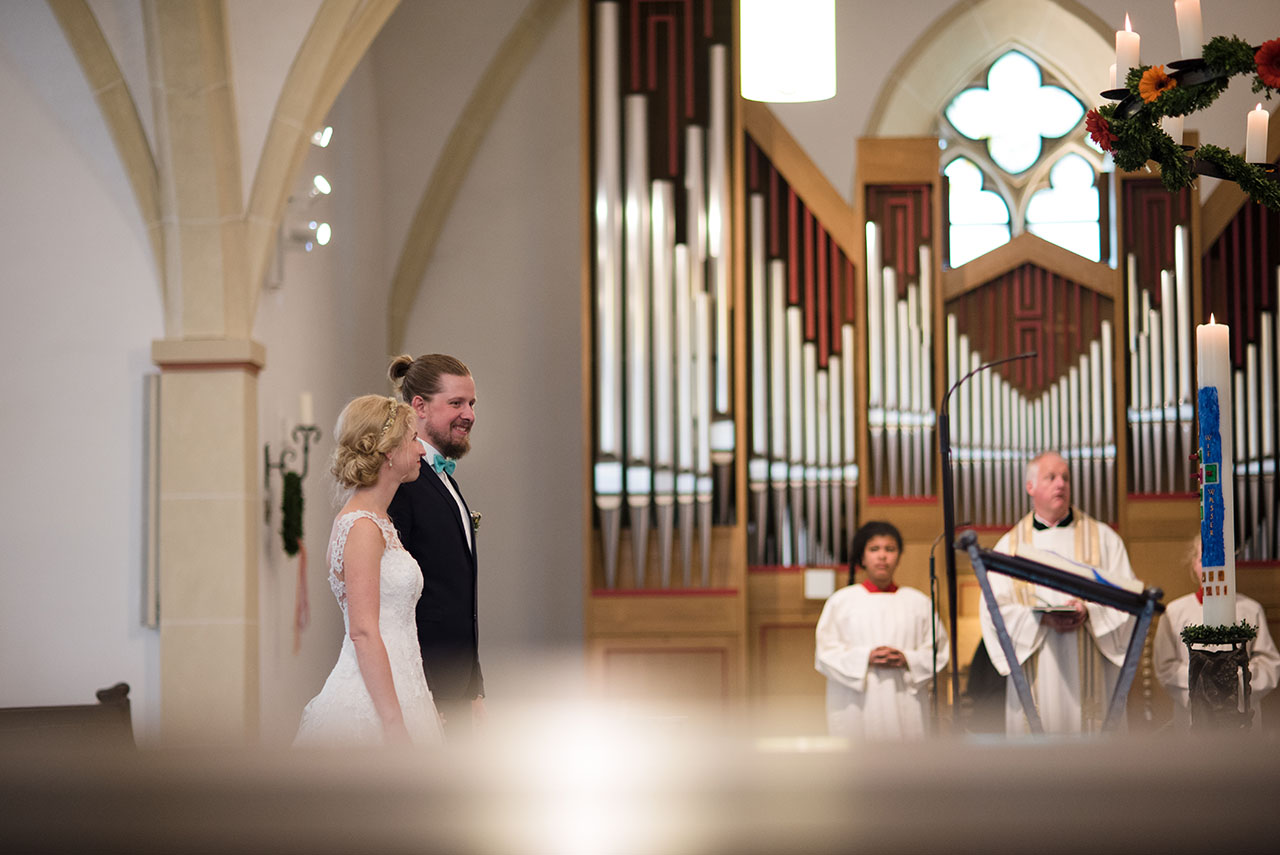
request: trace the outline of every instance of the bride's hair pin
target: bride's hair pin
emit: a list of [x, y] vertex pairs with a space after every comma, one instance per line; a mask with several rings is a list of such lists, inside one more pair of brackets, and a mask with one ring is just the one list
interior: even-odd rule
[[389, 410], [388, 415], [380, 431], [380, 438], [386, 434], [393, 424], [397, 412], [398, 404], [394, 398], [389, 398]]

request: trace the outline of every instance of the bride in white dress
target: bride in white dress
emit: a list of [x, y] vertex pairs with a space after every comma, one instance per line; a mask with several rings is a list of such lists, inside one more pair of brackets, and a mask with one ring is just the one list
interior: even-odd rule
[[420, 454], [410, 407], [389, 397], [369, 395], [352, 400], [339, 416], [336, 448], [331, 471], [340, 486], [354, 490], [334, 522], [328, 550], [329, 582], [344, 616], [345, 633], [338, 659], [319, 694], [305, 707], [294, 745], [331, 745], [433, 744], [442, 742], [441, 725], [425, 679], [416, 629], [415, 610], [423, 585], [420, 569], [401, 543], [385, 511], [400, 484], [418, 478]]

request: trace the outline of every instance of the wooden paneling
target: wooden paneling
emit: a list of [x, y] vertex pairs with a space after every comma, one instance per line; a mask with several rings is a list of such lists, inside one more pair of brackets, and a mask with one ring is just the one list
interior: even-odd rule
[[690, 633], [699, 632], [720, 633], [740, 631], [742, 624], [741, 616], [742, 604], [740, 593], [732, 589], [709, 589], [705, 591], [668, 591], [640, 592], [636, 591], [594, 592], [590, 609], [588, 631], [593, 636], [620, 636], [649, 633]]
[[672, 713], [694, 716], [726, 711], [733, 700], [742, 693], [739, 664], [743, 654], [739, 636], [672, 636], [658, 638], [595, 638], [590, 644], [589, 657], [594, 678], [600, 693], [606, 700], [637, 703], [650, 708], [657, 707]]
[[1093, 289], [1114, 300], [1121, 292], [1120, 273], [1030, 233], [1024, 233], [1015, 237], [1006, 244], [960, 267], [945, 270], [942, 275], [944, 301], [949, 301], [1027, 264], [1046, 269]]

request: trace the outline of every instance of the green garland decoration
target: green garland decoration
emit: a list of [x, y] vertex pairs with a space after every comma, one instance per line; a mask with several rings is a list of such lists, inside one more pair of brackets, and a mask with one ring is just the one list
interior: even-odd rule
[[1181, 638], [1185, 644], [1227, 644], [1251, 641], [1257, 636], [1257, 628], [1243, 619], [1233, 625], [1210, 626], [1197, 624], [1189, 625], [1181, 631]]
[[[1142, 103], [1129, 116], [1120, 116], [1119, 111], [1126, 101], [1103, 105], [1090, 112], [1105, 123], [1101, 130], [1114, 136], [1109, 148], [1104, 140], [1102, 148], [1110, 151], [1117, 167], [1130, 172], [1143, 168], [1149, 160], [1160, 164], [1162, 185], [1172, 193], [1189, 186], [1194, 178], [1186, 151], [1159, 127], [1163, 116], [1186, 116], [1208, 107], [1228, 87], [1231, 77], [1253, 73], [1252, 92], [1264, 92], [1267, 101], [1280, 90], [1264, 83], [1258, 71], [1254, 48], [1238, 37], [1217, 36], [1203, 46], [1202, 55], [1206, 69], [1224, 75], [1200, 84], [1170, 86], [1149, 102]], [[1191, 159], [1211, 163], [1256, 201], [1280, 212], [1280, 185], [1268, 178], [1265, 170], [1222, 148], [1206, 144], [1191, 152]], [[1151, 65], [1128, 70], [1124, 86], [1134, 98], [1140, 99], [1139, 84]]]
[[281, 508], [282, 517], [281, 534], [285, 551], [291, 557], [299, 552], [301, 539], [303, 534], [303, 505], [302, 478], [297, 472], [285, 471], [283, 477]]

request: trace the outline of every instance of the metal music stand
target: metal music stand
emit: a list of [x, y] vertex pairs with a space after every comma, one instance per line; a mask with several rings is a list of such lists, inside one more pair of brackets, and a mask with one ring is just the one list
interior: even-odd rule
[[959, 536], [957, 544], [968, 552], [1013, 680], [1032, 733], [1043, 734], [1044, 730], [1024, 673], [991, 589], [987, 574], [988, 570], [1067, 593], [1079, 598], [1127, 612], [1137, 618], [1116, 685], [1110, 700], [1102, 730], [1110, 731], [1116, 728], [1135, 674], [1152, 616], [1166, 609], [1160, 602], [1164, 592], [1158, 588], [1147, 588], [1140, 592], [1134, 592], [1049, 566], [1043, 563], [979, 548], [976, 533], [969, 529]]

